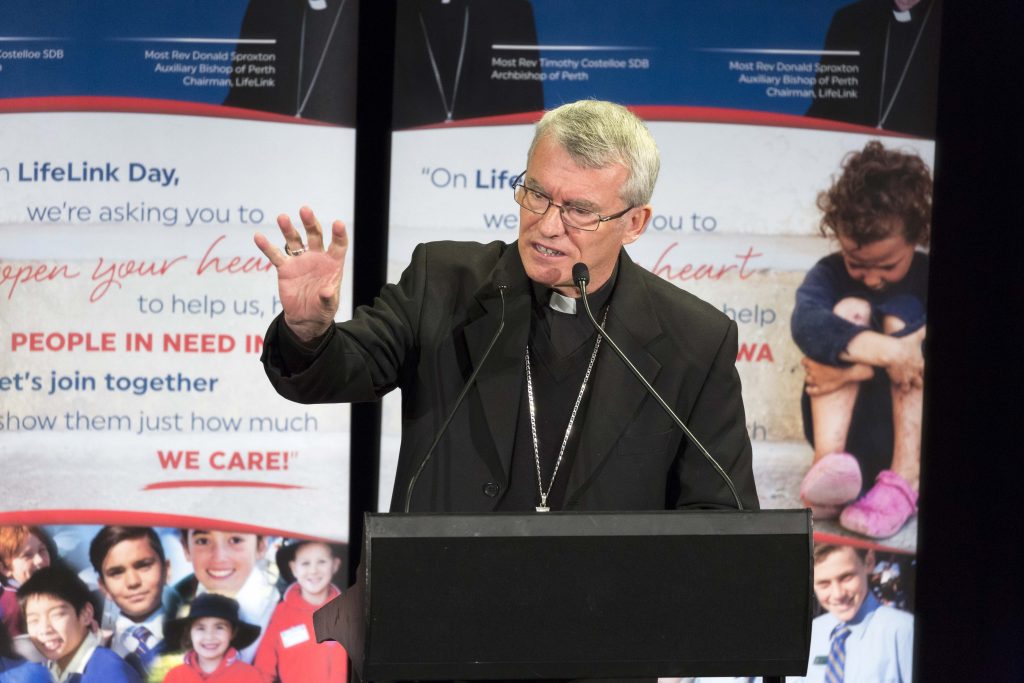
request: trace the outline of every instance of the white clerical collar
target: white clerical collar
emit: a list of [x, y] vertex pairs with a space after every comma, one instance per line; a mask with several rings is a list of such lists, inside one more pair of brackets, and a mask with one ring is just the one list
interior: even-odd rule
[[901, 10], [893, 9], [893, 15], [897, 22], [902, 23], [907, 23], [911, 21], [912, 17], [910, 10]]
[[549, 300], [549, 306], [554, 310], [564, 314], [575, 315], [577, 302], [575, 298], [568, 297], [552, 289]]

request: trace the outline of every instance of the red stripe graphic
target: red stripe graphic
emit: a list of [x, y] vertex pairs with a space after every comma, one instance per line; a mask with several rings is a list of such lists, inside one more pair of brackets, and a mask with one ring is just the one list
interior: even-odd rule
[[250, 488], [293, 489], [302, 489], [308, 487], [294, 485], [260, 482], [238, 481], [208, 480], [180, 480], [174, 481], [158, 482], [146, 485], [143, 490], [177, 489], [184, 488]]
[[54, 509], [0, 513], [0, 525], [20, 525], [97, 524], [102, 525], [115, 524], [135, 526], [174, 527], [179, 528], [230, 531], [271, 536], [285, 536], [312, 540], [334, 542], [342, 539], [319, 537], [296, 533], [285, 529], [248, 524], [227, 520], [195, 516], [120, 510], [98, 510]]
[[[698, 106], [652, 105], [639, 105], [627, 107], [645, 121], [667, 121], [729, 124], [792, 128], [868, 134], [883, 137], [910, 138], [914, 136], [888, 131], [866, 126], [790, 114]], [[459, 127], [475, 127], [532, 124], [537, 122], [545, 112], [536, 111], [487, 117], [474, 118], [422, 126], [406, 130], [423, 130]]]
[[915, 553], [903, 548], [899, 548], [873, 542], [869, 540], [834, 534], [814, 532], [813, 537], [815, 544], [844, 545], [864, 549], [871, 549], [882, 552], [888, 552], [906, 555], [912, 555]]

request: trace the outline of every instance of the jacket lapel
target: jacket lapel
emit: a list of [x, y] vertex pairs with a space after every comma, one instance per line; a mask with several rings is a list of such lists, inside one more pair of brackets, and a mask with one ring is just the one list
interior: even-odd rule
[[[592, 378], [591, 394], [576, 455], [571, 469], [566, 500], [568, 504], [575, 503], [592, 478], [611, 454], [614, 446], [645, 400], [652, 400], [643, 386], [604, 340]], [[642, 374], [654, 385], [662, 364], [645, 347], [662, 333], [639, 268], [623, 250], [620, 254], [618, 279], [611, 299], [606, 330]]]
[[504, 329], [477, 375], [476, 387], [489, 430], [497, 452], [501, 471], [493, 474], [502, 476], [503, 483], [507, 483], [522, 391], [524, 354], [529, 335], [531, 298], [528, 279], [523, 268], [516, 245], [512, 244], [503, 254], [490, 279], [482, 285], [475, 295], [481, 314], [463, 329], [473, 369], [479, 368], [487, 347], [501, 320], [502, 304], [497, 285], [507, 284], [504, 306]]

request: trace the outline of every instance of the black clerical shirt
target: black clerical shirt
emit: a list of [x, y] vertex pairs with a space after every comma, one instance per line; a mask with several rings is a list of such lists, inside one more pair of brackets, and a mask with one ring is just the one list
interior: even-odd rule
[[[573, 427], [553, 483], [551, 479], [568, 423], [596, 343], [597, 335], [578, 298], [575, 314], [561, 313], [549, 305], [552, 290], [534, 282], [532, 289], [531, 327], [528, 340], [536, 411], [536, 421], [539, 450], [541, 486], [545, 492], [551, 486], [546, 505], [553, 510], [563, 509], [566, 487], [579, 438], [587, 413], [592, 387], [588, 384], [575, 418]], [[526, 383], [524, 350], [524, 368], [517, 426], [507, 490], [496, 509], [510, 511], [531, 511], [540, 504], [540, 493], [530, 420]], [[613, 291], [616, 277], [614, 273], [610, 280], [588, 297], [591, 309], [599, 323]], [[607, 351], [601, 349], [594, 363], [609, 362]]]

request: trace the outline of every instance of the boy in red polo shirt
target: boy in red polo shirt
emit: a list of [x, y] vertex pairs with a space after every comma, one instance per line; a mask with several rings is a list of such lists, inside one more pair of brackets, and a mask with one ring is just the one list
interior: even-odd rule
[[282, 547], [278, 554], [277, 561], [283, 577], [294, 576], [295, 582], [287, 590], [282, 601], [275, 609], [254, 660], [254, 665], [276, 682], [285, 683], [324, 683], [347, 680], [348, 660], [346, 650], [337, 642], [317, 643], [313, 630], [313, 612], [322, 605], [340, 595], [339, 589], [330, 582], [341, 565], [337, 547], [327, 543], [307, 541], [297, 541]]

